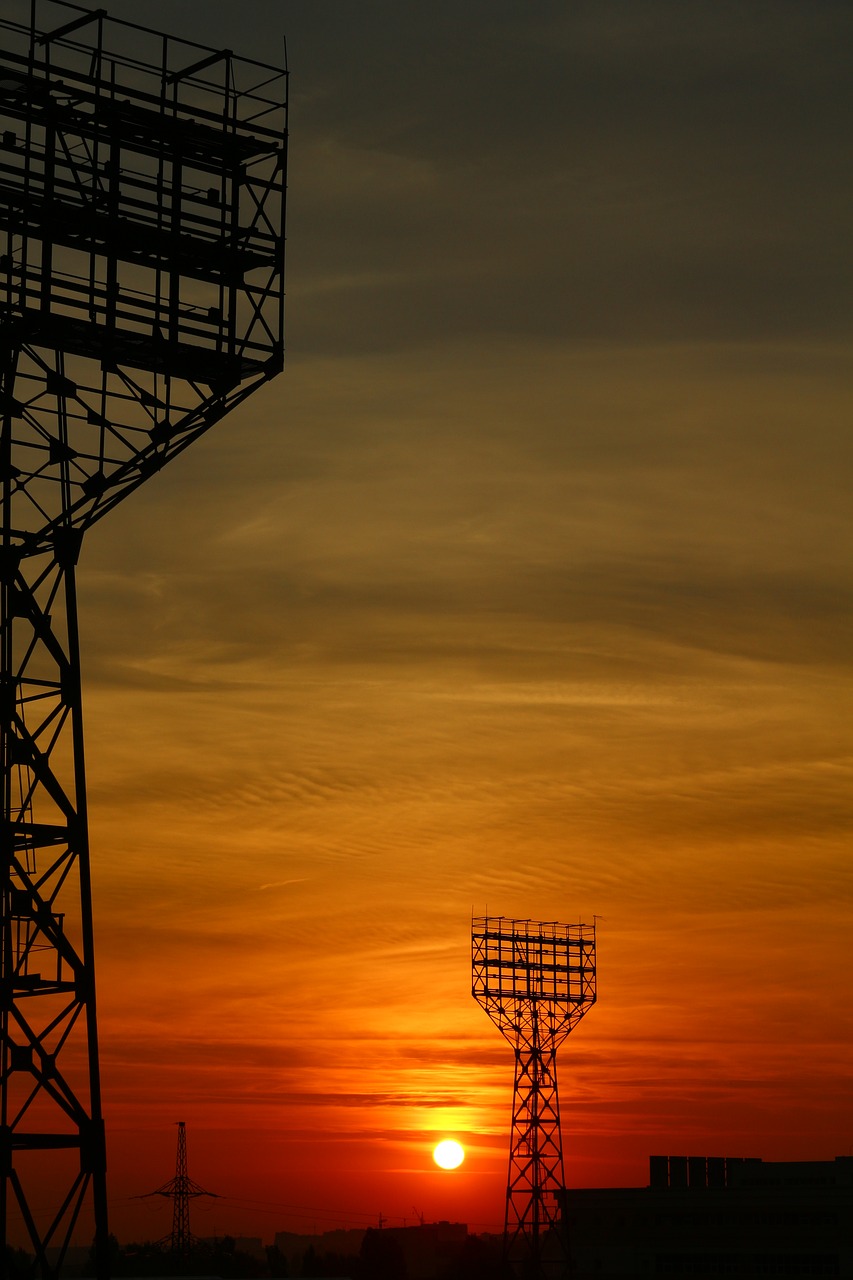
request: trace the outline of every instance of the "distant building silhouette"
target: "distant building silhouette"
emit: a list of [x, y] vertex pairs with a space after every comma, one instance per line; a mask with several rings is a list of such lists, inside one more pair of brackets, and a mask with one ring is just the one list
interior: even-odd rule
[[338, 1230], [325, 1232], [320, 1235], [305, 1235], [288, 1232], [275, 1233], [274, 1245], [287, 1262], [290, 1274], [299, 1275], [305, 1254], [310, 1248], [318, 1258], [334, 1257], [342, 1259], [364, 1257], [365, 1237], [379, 1237], [401, 1257], [408, 1280], [430, 1280], [446, 1271], [450, 1263], [458, 1256], [468, 1240], [467, 1224], [441, 1221], [435, 1223], [423, 1223], [407, 1227], [384, 1227], [381, 1232], [374, 1229]]
[[564, 1211], [571, 1247], [575, 1280], [614, 1276], [738, 1276], [742, 1277], [787, 1276], [853, 1277], [853, 1157], [836, 1157], [835, 1161], [780, 1162], [724, 1157], [651, 1156], [648, 1188], [568, 1189], [564, 1194]]
[[459, 1251], [467, 1240], [467, 1224], [444, 1221], [427, 1223], [410, 1227], [388, 1228], [382, 1233], [393, 1237], [399, 1245], [406, 1263], [406, 1270], [409, 1280], [428, 1280], [439, 1273]]
[[235, 1236], [225, 1236], [199, 1237], [199, 1244], [214, 1249], [222, 1245], [223, 1239], [227, 1239], [232, 1242], [234, 1252], [244, 1254], [260, 1262], [266, 1262], [266, 1249], [261, 1237]]
[[276, 1233], [274, 1237], [274, 1246], [286, 1261], [291, 1275], [298, 1275], [302, 1260], [308, 1248], [312, 1247], [318, 1256], [334, 1255], [353, 1258], [359, 1255], [366, 1229], [336, 1229], [317, 1234], [298, 1233], [286, 1231]]

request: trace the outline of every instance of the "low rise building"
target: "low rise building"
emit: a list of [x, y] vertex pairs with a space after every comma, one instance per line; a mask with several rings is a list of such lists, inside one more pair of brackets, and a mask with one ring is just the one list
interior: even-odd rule
[[567, 1189], [563, 1208], [576, 1280], [613, 1276], [738, 1276], [745, 1277], [784, 1276], [853, 1277], [853, 1157], [837, 1157], [834, 1161], [780, 1162], [724, 1157], [652, 1156], [648, 1188]]

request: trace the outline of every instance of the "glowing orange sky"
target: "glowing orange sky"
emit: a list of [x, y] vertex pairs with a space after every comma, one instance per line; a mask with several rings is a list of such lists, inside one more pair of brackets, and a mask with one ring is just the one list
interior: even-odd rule
[[[146, 5], [146, 21], [262, 57], [287, 27], [294, 105], [290, 186], [288, 371], [88, 536], [80, 576], [103, 1081], [110, 1150], [112, 1229], [123, 1239], [167, 1233], [169, 1206], [131, 1199], [172, 1176], [176, 1119], [187, 1121], [190, 1175], [224, 1199], [193, 1205], [195, 1232], [261, 1234], [427, 1217], [497, 1229], [503, 1221], [512, 1055], [470, 995], [470, 913], [599, 923], [599, 1003], [560, 1052], [567, 1180], [580, 1185], [642, 1185], [653, 1151], [824, 1159], [848, 1152], [850, 1141], [850, 463], [849, 163], [849, 8], [800, 5], [739, 4], [529, 5], [290, 5], [254, 0], [252, 30], [236, 25], [231, 4]], [[431, 1147], [444, 1135], [463, 1141], [468, 1158], [453, 1174], [435, 1169]]]

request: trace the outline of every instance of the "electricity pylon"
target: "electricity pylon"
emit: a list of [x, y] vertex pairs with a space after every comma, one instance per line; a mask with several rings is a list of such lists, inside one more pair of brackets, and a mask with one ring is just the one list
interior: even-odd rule
[[562, 1217], [565, 1183], [556, 1068], [556, 1050], [596, 1000], [595, 925], [566, 925], [484, 917], [472, 919], [472, 994], [514, 1049], [515, 1069], [504, 1237], [504, 1253], [523, 1280], [562, 1280], [569, 1272], [569, 1246]]
[[94, 1230], [98, 1276], [107, 1276], [106, 1155], [99, 1074], [76, 572], [84, 532], [282, 369], [287, 71], [174, 38], [62, 0], [7, 0], [0, 23], [0, 753], [2, 773], [0, 847], [0, 1252], [10, 1243], [25, 1244], [35, 1256], [35, 1274], [57, 1276], [75, 1230]]
[[159, 1195], [173, 1200], [173, 1214], [171, 1235], [168, 1239], [170, 1252], [183, 1263], [187, 1261], [193, 1239], [190, 1229], [190, 1200], [204, 1196], [216, 1198], [216, 1194], [205, 1190], [189, 1178], [187, 1170], [186, 1129], [185, 1121], [178, 1122], [178, 1137], [176, 1163], [176, 1170], [174, 1178], [148, 1195]]

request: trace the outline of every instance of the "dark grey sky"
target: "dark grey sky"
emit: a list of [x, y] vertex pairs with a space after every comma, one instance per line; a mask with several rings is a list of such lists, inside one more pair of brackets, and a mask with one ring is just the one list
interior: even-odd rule
[[853, 129], [849, 75], [853, 14], [847, 4], [707, 2], [502, 3], [274, 3], [252, 0], [238, 34], [231, 4], [193, 5], [120, 3], [111, 12], [177, 27], [178, 33], [272, 60], [286, 30], [292, 77], [291, 289], [294, 300], [289, 338], [292, 350], [377, 350], [471, 332], [599, 340], [751, 340], [846, 332], [850, 303], [848, 140]]

